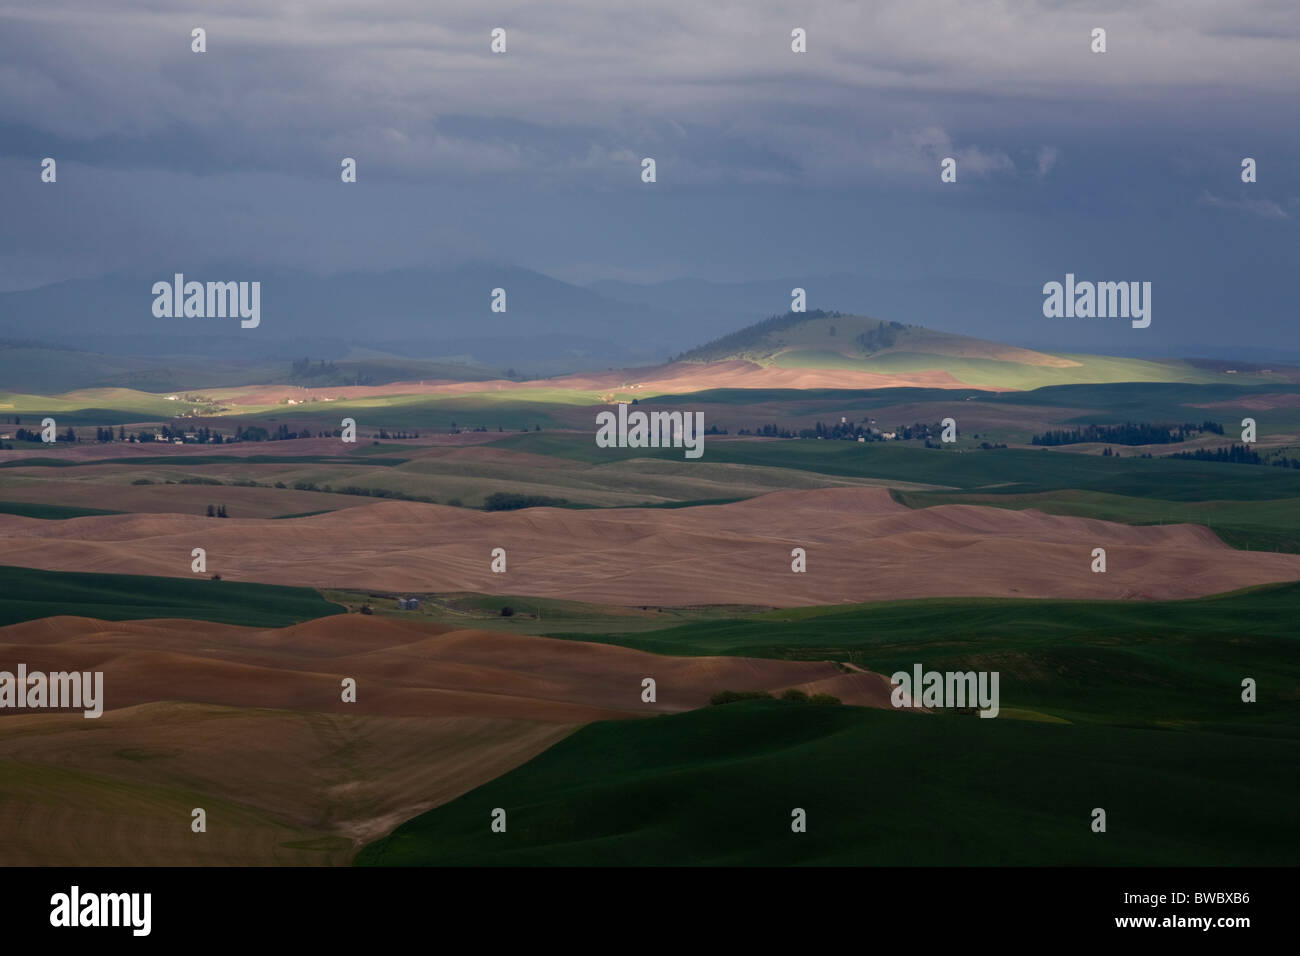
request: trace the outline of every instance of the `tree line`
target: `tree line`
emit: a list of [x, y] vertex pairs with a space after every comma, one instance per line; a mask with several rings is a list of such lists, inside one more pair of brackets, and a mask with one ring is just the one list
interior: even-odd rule
[[1193, 423], [1171, 424], [1139, 422], [1126, 422], [1121, 425], [1098, 425], [1092, 424], [1071, 429], [1050, 430], [1040, 435], [1036, 434], [1031, 439], [1032, 445], [1051, 446], [1095, 442], [1125, 445], [1138, 445], [1180, 443], [1206, 432], [1223, 435], [1225, 430], [1221, 424], [1208, 420], [1199, 424]]
[[771, 333], [781, 331], [814, 319], [842, 317], [842, 313], [835, 311], [826, 311], [818, 309], [799, 313], [791, 311], [781, 315], [773, 315], [755, 324], [722, 337], [679, 355], [674, 361], [707, 361], [726, 358], [743, 353], [761, 344], [764, 337]]
[[1270, 465], [1283, 468], [1300, 469], [1300, 459], [1287, 457], [1282, 454], [1264, 456], [1245, 445], [1233, 445], [1228, 448], [1204, 449], [1174, 453], [1165, 457], [1190, 460], [1257, 465]]
[[896, 426], [893, 430], [894, 439], [885, 438], [885, 430], [856, 422], [844, 422], [829, 424], [817, 420], [813, 427], [795, 429], [773, 424], [758, 425], [753, 429], [739, 428], [736, 435], [793, 439], [859, 440], [869, 441], [908, 440], [937, 438], [941, 431], [939, 423], [916, 423]]

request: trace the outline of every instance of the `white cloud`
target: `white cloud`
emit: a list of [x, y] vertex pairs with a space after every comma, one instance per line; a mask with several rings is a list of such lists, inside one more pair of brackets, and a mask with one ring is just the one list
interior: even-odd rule
[[1281, 220], [1288, 220], [1292, 216], [1275, 201], [1267, 199], [1233, 199], [1223, 198], [1206, 191], [1201, 198], [1202, 203], [1212, 207], [1243, 212], [1263, 218]]
[[955, 147], [948, 133], [939, 127], [931, 126], [907, 131], [896, 131], [886, 140], [870, 149], [871, 162], [876, 169], [938, 180], [941, 159], [952, 157], [957, 161], [957, 177], [959, 182], [969, 177], [984, 179], [996, 173], [1016, 174], [1015, 165], [1007, 154], [999, 149], [975, 146]]
[[1050, 172], [1060, 157], [1060, 150], [1054, 146], [1042, 146], [1038, 151], [1036, 159], [1037, 165], [1036, 174], [1039, 179], [1044, 179]]

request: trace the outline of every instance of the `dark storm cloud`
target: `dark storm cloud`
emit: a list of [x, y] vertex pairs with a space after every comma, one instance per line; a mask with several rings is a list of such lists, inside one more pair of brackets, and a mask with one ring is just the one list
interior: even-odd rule
[[[184, 3], [56, 0], [40, 4], [0, 4], [0, 197], [9, 227], [0, 236], [0, 287], [13, 288], [107, 271], [154, 269], [164, 256], [335, 272], [497, 258], [571, 278], [760, 278], [810, 270], [975, 277], [1034, 285], [1089, 260], [1196, 280], [1218, 261], [1294, 266], [1298, 176], [1294, 92], [1300, 80], [1300, 8], [1291, 3], [1160, 0], [1106, 4], [889, 0], [885, 2], [573, 3], [285, 2]], [[1261, 182], [1243, 186], [1236, 171], [1242, 155], [1259, 158]], [[359, 183], [345, 188], [337, 179], [342, 156], [358, 159]], [[41, 156], [60, 160], [58, 187], [38, 182]], [[638, 181], [641, 157], [656, 157], [660, 181], [650, 188]], [[959, 184], [939, 185], [938, 161], [957, 158]], [[1089, 53], [1091, 28], [1107, 29], [1109, 53]], [[507, 28], [509, 53], [490, 53], [489, 32]], [[190, 29], [207, 29], [208, 53], [190, 53]], [[808, 30], [808, 54], [790, 53], [792, 28]]]
[[[672, 131], [692, 127], [716, 130], [681, 152], [678, 181], [704, 180], [716, 154], [743, 171], [747, 156], [781, 155], [783, 162], [756, 162], [797, 182], [862, 186], [879, 167], [860, 140], [862, 129], [899, 146], [899, 166], [908, 160], [907, 137], [919, 129], [966, 129], [970, 110], [1003, 114], [1003, 125], [1043, 125], [1045, 146], [1078, 119], [1118, 102], [1137, 115], [1204, 88], [1262, 104], [1292, 94], [1300, 77], [1300, 9], [1264, 4], [1268, 36], [1226, 32], [1256, 23], [1246, 4], [1237, 22], [1213, 2], [1124, 4], [1100, 13], [1096, 6], [893, 2], [868, 5], [759, 3], [700, 5], [688, 0], [642, 6], [593, 2], [475, 4], [292, 2], [225, 3], [218, 6], [59, 0], [34, 7], [0, 7], [5, 28], [0, 34], [0, 120], [41, 132], [57, 144], [83, 144], [86, 161], [203, 171], [245, 167], [285, 173], [341, 150], [364, 154], [370, 169], [411, 176], [535, 171], [589, 177], [602, 155], [673, 145]], [[1088, 32], [1096, 24], [1108, 28], [1111, 50], [1103, 57], [1088, 53]], [[488, 33], [496, 25], [509, 30], [510, 51], [502, 57], [488, 51]], [[809, 30], [810, 53], [798, 57], [788, 50], [793, 26]], [[800, 154], [811, 148], [835, 151], [840, 162], [805, 165]], [[208, 30], [208, 54], [190, 53], [189, 30], [196, 25]], [[972, 136], [960, 146], [992, 152], [1001, 144]]]

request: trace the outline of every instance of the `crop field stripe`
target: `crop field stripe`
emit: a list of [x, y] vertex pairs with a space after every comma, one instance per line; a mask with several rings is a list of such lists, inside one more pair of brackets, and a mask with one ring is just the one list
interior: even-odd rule
[[62, 520], [79, 517], [102, 515], [113, 515], [127, 513], [120, 511], [85, 507], [23, 502], [0, 501], [0, 513], [16, 515], [47, 520]]
[[0, 565], [0, 626], [51, 616], [70, 615], [110, 620], [134, 620], [156, 618], [185, 618], [248, 626], [283, 627], [316, 618], [345, 612], [344, 607], [327, 601], [315, 589], [228, 581], [74, 572], [56, 572]]

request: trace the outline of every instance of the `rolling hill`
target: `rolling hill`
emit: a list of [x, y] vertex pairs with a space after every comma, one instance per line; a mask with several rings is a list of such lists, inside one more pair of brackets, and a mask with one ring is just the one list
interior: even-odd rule
[[[923, 716], [853, 707], [816, 707], [778, 701], [750, 701], [638, 722], [592, 723], [511, 772], [404, 824], [357, 855], [357, 865], [405, 866], [850, 865], [1295, 865], [1296, 817], [1287, 810], [1296, 795], [1295, 738], [995, 720]], [[1098, 806], [1110, 813], [1114, 835], [1099, 840], [1087, 825], [1089, 808]], [[509, 815], [505, 834], [490, 830], [491, 812], [499, 806]], [[806, 811], [806, 832], [792, 832], [792, 807]]]
[[[191, 579], [190, 550], [198, 542], [207, 550], [207, 569], [228, 581], [334, 588], [505, 593], [628, 606], [760, 605], [789, 607], [911, 597], [965, 596], [1163, 600], [1196, 597], [1253, 585], [1300, 580], [1300, 555], [1233, 551], [1206, 528], [1193, 525], [1134, 525], [969, 505], [942, 505], [914, 511], [893, 501], [884, 487], [844, 487], [776, 492], [729, 504], [679, 509], [640, 508], [583, 510], [543, 507], [495, 512], [391, 500], [292, 520], [237, 518], [217, 522], [199, 515], [99, 515], [55, 521], [0, 514], [0, 562], [50, 570], [147, 574]], [[1090, 552], [1099, 545], [1109, 551], [1109, 573], [1089, 573]], [[508, 572], [493, 572], [489, 557], [498, 545], [509, 550]], [[793, 548], [806, 550], [807, 573], [792, 573]]]
[[919, 326], [832, 311], [777, 314], [680, 355], [679, 362], [701, 365], [746, 362], [768, 369], [858, 373], [903, 377], [926, 373], [947, 373], [952, 385], [1021, 390], [1053, 385], [1134, 382], [1173, 382], [1196, 385], [1230, 382], [1238, 384], [1285, 383], [1300, 381], [1300, 370], [1281, 366], [1266, 370], [1257, 366], [1229, 371], [1230, 366], [1180, 360], [1150, 360], [1096, 355], [1047, 353]]
[[[405, 273], [357, 279], [368, 294], [356, 299], [342, 279], [323, 281], [324, 289], [300, 277], [284, 278], [283, 304], [250, 354], [238, 328], [155, 319], [140, 307], [140, 282], [96, 280], [77, 294], [103, 303], [111, 333], [71, 315], [67, 289], [0, 294], [0, 335], [30, 333], [32, 315], [47, 315], [43, 329], [57, 334], [58, 342], [0, 338], [0, 392], [51, 394], [79, 389], [118, 388], [148, 393], [274, 385], [360, 397], [510, 394], [512, 399], [553, 401], [557, 388], [571, 401], [624, 392], [642, 397], [722, 388], [873, 389], [896, 387], [1015, 390], [1079, 384], [1158, 383], [1279, 387], [1300, 382], [1300, 367], [1209, 359], [1153, 359], [1041, 351], [896, 321], [823, 310], [775, 315], [699, 345], [666, 362], [669, 342], [686, 344], [728, 327], [729, 320], [715, 314], [706, 321], [664, 317], [641, 305], [612, 302], [523, 270], [494, 272], [486, 267], [446, 274]], [[473, 289], [499, 282], [511, 290], [510, 311], [485, 324]], [[646, 328], [654, 328], [653, 345], [644, 343]], [[306, 370], [294, 363], [310, 355]], [[538, 326], [553, 330], [539, 339]], [[268, 293], [267, 308], [280, 301]]]
[[[625, 649], [358, 615], [326, 616], [287, 626], [238, 626], [193, 619], [101, 620], [64, 613], [0, 627], [0, 655], [42, 671], [96, 669], [104, 674], [103, 714], [89, 721], [75, 711], [7, 714], [0, 723], [0, 865], [317, 865], [346, 863], [361, 844], [383, 836], [398, 823], [467, 792], [524, 763], [590, 720], [641, 720], [702, 706], [719, 690], [835, 692], [848, 704], [888, 707], [888, 683], [879, 675], [843, 673], [834, 663], [660, 656]], [[140, 591], [138, 582], [66, 576], [77, 600], [111, 600]], [[192, 807], [206, 807], [210, 831], [195, 839], [188, 826]], [[642, 700], [642, 680], [650, 674], [660, 682], [657, 701]], [[341, 698], [343, 677], [357, 681], [355, 701]], [[292, 602], [292, 593], [263, 589]]]

